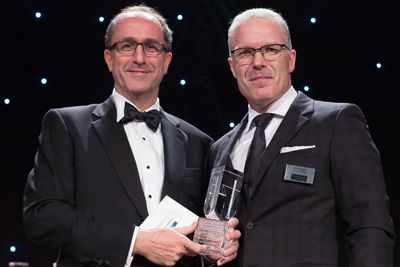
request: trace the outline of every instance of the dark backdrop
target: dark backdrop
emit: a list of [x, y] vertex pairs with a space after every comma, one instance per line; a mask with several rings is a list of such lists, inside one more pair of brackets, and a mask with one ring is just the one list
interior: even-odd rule
[[[398, 69], [396, 65], [400, 59], [396, 41], [399, 29], [399, 0], [347, 1], [302, 1], [200, 0], [192, 1], [142, 1], [159, 9], [167, 18], [174, 33], [173, 60], [168, 74], [163, 81], [160, 95], [161, 103], [164, 109], [187, 120], [202, 129], [216, 139], [229, 130], [229, 123], [239, 121], [247, 110], [247, 105], [239, 93], [228, 68], [226, 36], [229, 21], [239, 12], [248, 7], [271, 7], [282, 13], [288, 22], [292, 33], [293, 46], [297, 51], [297, 66], [293, 76], [293, 84], [298, 91], [307, 84], [311, 90], [305, 93], [316, 99], [357, 103], [365, 113], [373, 138], [381, 153], [391, 205], [392, 214], [399, 233], [399, 183], [396, 171], [400, 135], [396, 92], [399, 88]], [[119, 0], [109, 1], [42, 1], [16, 0], [0, 2], [0, 49], [2, 53], [0, 77], [0, 121], [1, 125], [0, 188], [0, 266], [6, 266], [8, 261], [15, 260], [29, 261], [33, 267], [50, 267], [56, 256], [53, 250], [33, 245], [26, 240], [21, 224], [22, 196], [27, 175], [32, 167], [42, 115], [50, 108], [101, 102], [111, 94], [113, 83], [103, 59], [103, 37], [105, 29], [113, 14], [132, 2]], [[400, 247], [396, 245], [396, 265], [400, 266]], [[37, 11], [42, 12], [42, 18], [37, 20], [33, 14]], [[17, 247], [15, 254], [8, 251], [11, 244]], [[308, 21], [313, 15], [318, 19], [315, 25]], [[178, 83], [183, 77], [188, 82], [184, 87]], [[45, 86], [40, 83], [42, 76], [49, 80]], [[98, 16], [105, 16], [105, 23], [98, 22]], [[11, 104], [7, 105], [2, 102], [6, 98], [11, 98]], [[176, 20], [177, 14], [183, 14], [183, 21]], [[382, 69], [375, 68], [378, 62], [382, 63]]]

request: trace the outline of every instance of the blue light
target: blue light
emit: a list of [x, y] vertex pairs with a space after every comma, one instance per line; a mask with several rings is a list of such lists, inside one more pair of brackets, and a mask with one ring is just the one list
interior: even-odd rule
[[98, 20], [100, 21], [98, 22], [104, 22], [104, 20], [105, 20], [103, 16], [100, 16]]
[[382, 68], [382, 64], [381, 63], [377, 63], [376, 66], [376, 68], [381, 69]]
[[183, 87], [186, 83], [187, 82], [183, 79], [182, 80], [181, 78], [180, 83]]
[[178, 16], [177, 14], [177, 19], [179, 20], [183, 20], [183, 15], [179, 14]]
[[40, 81], [43, 85], [47, 83], [47, 79], [46, 78], [42, 78]]
[[41, 18], [42, 15], [41, 12], [37, 12], [36, 11], [35, 16], [37, 19]]
[[231, 122], [230, 121], [229, 126], [230, 128], [234, 128], [235, 127], [235, 123]]
[[306, 85], [305, 85], [303, 89], [304, 89], [304, 91], [308, 92], [310, 89], [310, 87]]
[[10, 252], [15, 253], [16, 252], [16, 248], [13, 244], [11, 247], [10, 245]]
[[317, 22], [316, 18], [314, 17], [313, 16], [310, 20], [311, 23], [314, 24]]
[[11, 103], [9, 102], [11, 102], [9, 98], [5, 98], [4, 100], [4, 104], [6, 104], [7, 105]]

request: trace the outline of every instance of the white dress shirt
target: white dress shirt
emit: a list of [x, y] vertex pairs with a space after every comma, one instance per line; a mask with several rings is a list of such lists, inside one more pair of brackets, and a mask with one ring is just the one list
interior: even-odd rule
[[[244, 173], [244, 169], [247, 156], [255, 131], [255, 127], [253, 121], [256, 116], [260, 114], [248, 106], [248, 121], [246, 126], [241, 135], [238, 139], [230, 155], [233, 167], [235, 169]], [[297, 93], [293, 87], [291, 86], [287, 92], [283, 95], [274, 103], [270, 107], [266, 112], [274, 114], [272, 119], [265, 129], [265, 133], [266, 147], [268, 146], [287, 112], [296, 97]]]
[[[123, 125], [129, 144], [135, 160], [139, 175], [146, 202], [148, 213], [151, 214], [158, 205], [160, 201], [164, 178], [164, 150], [161, 129], [161, 124], [154, 133], [144, 122], [132, 121]], [[117, 123], [124, 117], [124, 107], [126, 102], [137, 108], [133, 103], [120, 94], [114, 89], [112, 95], [116, 107], [117, 117]], [[130, 266], [133, 259], [132, 252], [136, 239], [137, 233], [139, 229], [135, 227], [129, 252], [125, 267]], [[161, 110], [158, 97], [156, 103], [152, 106], [145, 110], [147, 111], [154, 110]]]

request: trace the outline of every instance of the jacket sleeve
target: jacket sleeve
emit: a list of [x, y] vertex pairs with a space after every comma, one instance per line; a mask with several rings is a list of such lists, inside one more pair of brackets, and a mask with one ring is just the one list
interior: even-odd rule
[[76, 261], [81, 263], [95, 266], [100, 265], [124, 266], [134, 229], [133, 225], [117, 226], [98, 219], [83, 211], [76, 208], [75, 197], [74, 146], [64, 119], [57, 110], [51, 110], [44, 117], [39, 138], [39, 147], [35, 156], [34, 168], [29, 174], [24, 195], [23, 222], [25, 231], [29, 239], [36, 243], [60, 249]]
[[351, 267], [381, 266], [388, 267], [393, 266], [393, 256], [394, 234], [393, 222], [390, 215], [389, 204], [379, 153], [371, 137], [364, 117], [360, 109], [354, 105], [345, 105], [338, 114], [336, 118], [331, 147], [331, 169], [339, 211], [344, 221], [345, 228], [345, 237], [349, 253], [349, 262]]

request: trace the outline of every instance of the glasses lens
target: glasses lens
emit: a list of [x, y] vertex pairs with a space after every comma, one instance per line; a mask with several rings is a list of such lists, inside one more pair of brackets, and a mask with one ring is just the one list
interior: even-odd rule
[[272, 60], [277, 58], [278, 57], [279, 57], [281, 50], [282, 52], [283, 47], [280, 45], [268, 45], [261, 47], [261, 50], [263, 54], [265, 59], [270, 59]]
[[241, 64], [246, 64], [251, 62], [253, 57], [254, 51], [254, 49], [252, 48], [239, 48], [233, 51], [233, 56], [236, 60], [238, 62]]
[[156, 42], [150, 41], [152, 42], [146, 42], [142, 44], [144, 50], [147, 56], [148, 55], [156, 55], [160, 54], [163, 50], [163, 45], [157, 42]]
[[231, 52], [234, 58], [238, 63], [243, 65], [246, 64], [250, 64], [252, 61], [256, 52], [261, 52], [265, 60], [277, 60], [280, 55], [283, 49], [288, 48], [284, 45], [278, 44], [274, 44], [270, 45], [266, 45], [259, 48], [239, 48]]
[[128, 54], [130, 55], [136, 51], [137, 47], [137, 46], [141, 45], [144, 52], [146, 56], [155, 56], [161, 54], [164, 50], [165, 52], [165, 47], [163, 44], [153, 41], [147, 41], [143, 43], [139, 43], [132, 41], [119, 41], [121, 42], [116, 42], [111, 48], [111, 49], [115, 48], [120, 54]]
[[116, 48], [118, 52], [123, 53], [129, 53], [133, 52], [136, 48], [137, 44], [132, 42], [125, 41], [121, 41], [116, 43]]

